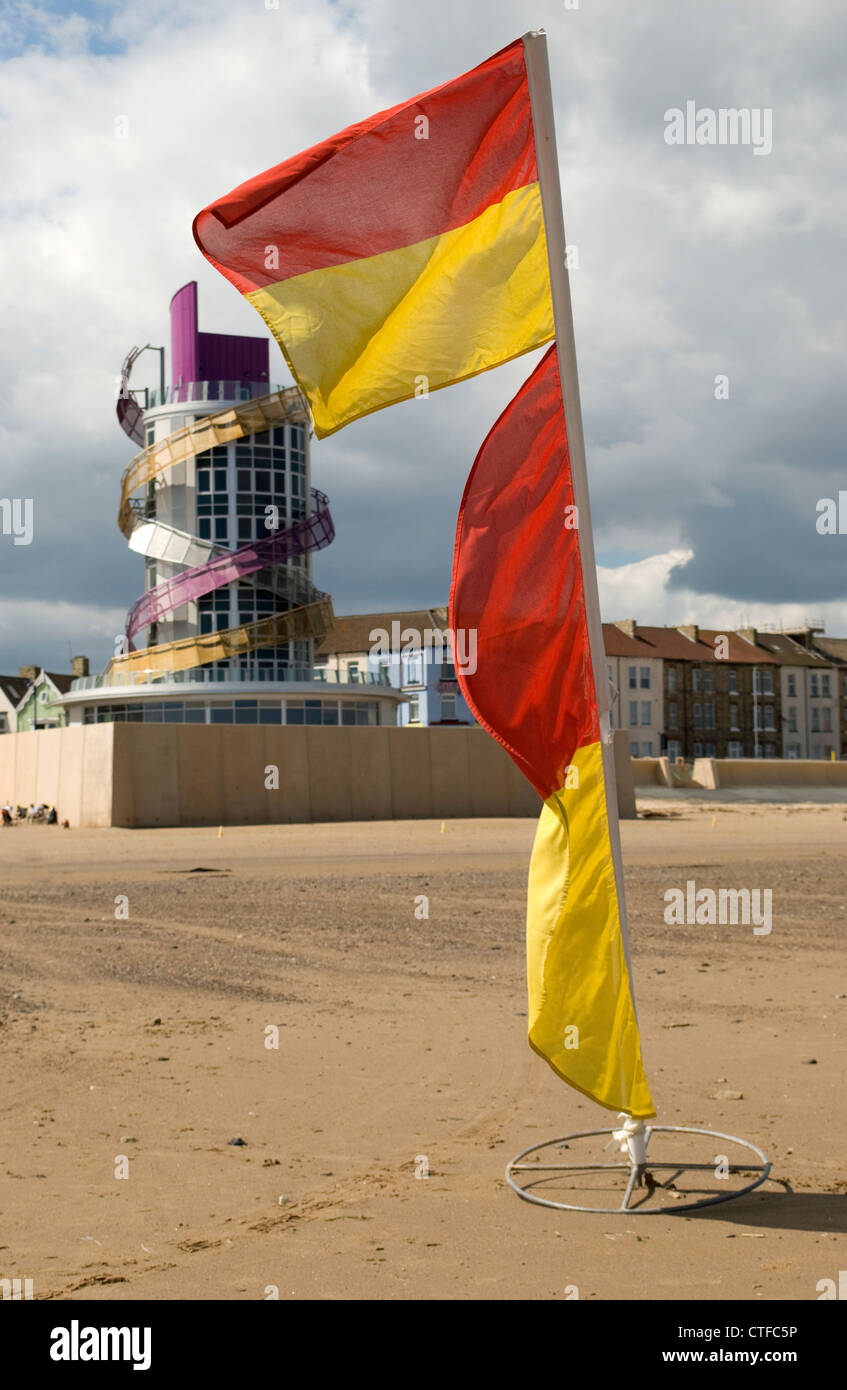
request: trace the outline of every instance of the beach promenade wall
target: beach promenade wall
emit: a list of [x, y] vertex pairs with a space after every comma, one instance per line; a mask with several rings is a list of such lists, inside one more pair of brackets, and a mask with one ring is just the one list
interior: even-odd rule
[[[541, 800], [497, 742], [479, 728], [209, 726], [112, 723], [0, 736], [0, 797], [16, 805], [40, 802], [55, 805], [59, 816], [75, 826], [151, 827], [399, 819], [538, 816]], [[635, 816], [635, 801], [625, 742], [616, 740], [616, 758], [621, 816]]]
[[816, 760], [761, 759], [699, 759], [694, 762], [693, 776], [695, 783], [703, 788], [764, 787], [836, 787], [847, 788], [847, 761]]
[[37, 802], [56, 806], [60, 819], [67, 819], [72, 826], [104, 827], [113, 824], [113, 724], [68, 726], [64, 728], [0, 735], [0, 799], [5, 804], [7, 800], [16, 806]]
[[665, 757], [632, 759], [632, 773], [635, 786], [645, 793], [652, 787], [693, 787], [702, 789], [741, 788], [754, 790], [758, 787], [841, 787], [847, 789], [847, 761], [771, 759], [697, 759], [692, 763], [672, 763]]

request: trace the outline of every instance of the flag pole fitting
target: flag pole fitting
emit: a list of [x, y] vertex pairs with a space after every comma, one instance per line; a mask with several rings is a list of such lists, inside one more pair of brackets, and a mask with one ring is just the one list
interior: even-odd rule
[[[643, 1215], [685, 1212], [729, 1201], [750, 1193], [767, 1181], [772, 1163], [756, 1145], [742, 1138], [699, 1127], [649, 1124], [622, 1114], [620, 1127], [576, 1132], [529, 1146], [507, 1164], [505, 1174], [507, 1183], [518, 1196], [529, 1202], [553, 1209], [601, 1214]], [[697, 1162], [685, 1157], [675, 1161], [649, 1161], [646, 1153], [652, 1136], [660, 1133], [699, 1135], [736, 1145], [754, 1155], [759, 1162], [740, 1161], [721, 1154], [709, 1162]], [[626, 1176], [625, 1190], [618, 1206], [596, 1206], [555, 1200], [533, 1190], [542, 1185], [549, 1185], [565, 1175], [592, 1173]], [[544, 1150], [570, 1148], [572, 1142], [604, 1135], [612, 1136], [604, 1148], [618, 1150], [618, 1162], [561, 1163], [540, 1158]], [[722, 1193], [694, 1187], [687, 1194], [676, 1186], [684, 1172], [711, 1173], [719, 1180], [729, 1181], [730, 1176], [751, 1173], [754, 1177], [742, 1186]], [[693, 1196], [695, 1200], [683, 1201], [685, 1195]], [[672, 1199], [662, 1203], [663, 1194]], [[528, 1162], [530, 1154], [540, 1156]]]

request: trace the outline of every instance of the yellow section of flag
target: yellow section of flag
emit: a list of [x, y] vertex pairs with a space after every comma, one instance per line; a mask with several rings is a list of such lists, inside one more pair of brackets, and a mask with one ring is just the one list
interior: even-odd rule
[[246, 294], [283, 347], [292, 372], [310, 402], [316, 435], [326, 437], [354, 418], [473, 376], [551, 340], [555, 333], [540, 193], [537, 181], [507, 194], [468, 224], [402, 248], [308, 272]]
[[656, 1114], [645, 1075], [622, 935], [610, 841], [601, 743], [581, 747], [572, 758], [569, 786], [546, 799], [539, 821], [529, 871], [527, 915], [527, 955], [530, 1044], [564, 1080], [609, 1109], [625, 1111], [640, 1119]]

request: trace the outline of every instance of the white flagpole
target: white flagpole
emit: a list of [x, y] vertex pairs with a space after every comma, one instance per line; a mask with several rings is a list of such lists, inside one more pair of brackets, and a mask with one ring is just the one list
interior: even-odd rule
[[613, 744], [610, 723], [610, 692], [602, 630], [586, 466], [561, 192], [555, 136], [554, 116], [545, 31], [539, 30], [523, 35], [547, 247], [557, 349], [574, 496], [576, 507], [590, 653], [598, 708], [610, 838], [622, 937], [634, 1007], [635, 1003], [624, 890]]

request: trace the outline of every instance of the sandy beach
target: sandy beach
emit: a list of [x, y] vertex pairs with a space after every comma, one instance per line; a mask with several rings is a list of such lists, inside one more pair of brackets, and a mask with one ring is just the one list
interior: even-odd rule
[[[750, 1138], [773, 1159], [772, 1180], [740, 1201], [686, 1216], [597, 1216], [545, 1210], [520, 1201], [503, 1181], [505, 1160], [533, 1142], [615, 1120], [560, 1082], [526, 1044], [523, 913], [532, 820], [418, 822], [144, 831], [19, 828], [0, 832], [0, 1034], [5, 1102], [0, 1144], [3, 1214], [0, 1277], [30, 1278], [40, 1299], [323, 1299], [562, 1299], [575, 1286], [581, 1299], [812, 1300], [847, 1260], [847, 1172], [843, 1099], [847, 1034], [847, 809], [841, 806], [739, 805], [641, 798], [649, 817], [622, 825], [638, 1008], [646, 1063], [660, 1122], [703, 1126]], [[665, 925], [663, 893], [693, 878], [699, 886], [770, 888], [774, 922], [767, 936], [741, 925]]]

